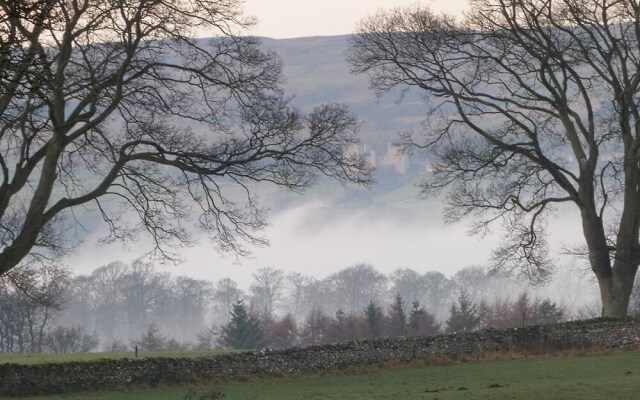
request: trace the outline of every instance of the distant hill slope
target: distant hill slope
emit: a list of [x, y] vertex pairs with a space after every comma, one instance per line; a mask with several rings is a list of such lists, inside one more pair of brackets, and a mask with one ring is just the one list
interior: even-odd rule
[[278, 52], [283, 62], [287, 90], [296, 96], [295, 103], [303, 109], [307, 109], [319, 103], [337, 101], [346, 103], [364, 122], [363, 136], [370, 141], [391, 139], [389, 134], [408, 127], [423, 120], [424, 106], [415, 95], [406, 99], [401, 104], [397, 104], [398, 96], [388, 95], [378, 99], [369, 88], [368, 77], [351, 74], [349, 65], [344, 58], [349, 45], [349, 36], [335, 36], [333, 37], [317, 37], [279, 40], [263, 39], [263, 46]]
[[[349, 36], [331, 36], [329, 37], [313, 37], [277, 40], [263, 37], [263, 48], [277, 52], [282, 59], [286, 90], [289, 94], [295, 96], [293, 102], [296, 106], [306, 111], [319, 104], [329, 102], [338, 102], [346, 104], [362, 123], [360, 133], [362, 145], [358, 150], [367, 154], [378, 170], [374, 193], [386, 192], [407, 184], [414, 185], [425, 171], [428, 161], [424, 154], [404, 155], [393, 145], [398, 139], [398, 132], [414, 129], [420, 129], [420, 123], [425, 117], [425, 106], [418, 96], [410, 93], [399, 102], [400, 98], [399, 94], [389, 94], [379, 98], [369, 89], [368, 78], [350, 73], [350, 67], [344, 58], [349, 45]], [[410, 190], [415, 195], [418, 191]]]

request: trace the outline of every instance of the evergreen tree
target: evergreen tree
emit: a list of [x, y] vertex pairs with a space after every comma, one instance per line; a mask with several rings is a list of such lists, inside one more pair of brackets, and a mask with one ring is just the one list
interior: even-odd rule
[[539, 304], [537, 308], [539, 323], [555, 323], [559, 322], [563, 319], [564, 315], [564, 310], [558, 306], [555, 302], [553, 302], [549, 299], [545, 299]]
[[461, 293], [458, 299], [459, 308], [454, 302], [451, 307], [449, 319], [446, 322], [447, 326], [446, 333], [465, 332], [473, 331], [478, 328], [481, 319], [477, 312], [475, 303], [472, 303], [468, 296], [465, 292], [461, 292]]
[[379, 338], [381, 334], [384, 315], [382, 309], [373, 301], [371, 301], [365, 310], [365, 316], [369, 329], [370, 333], [370, 337], [375, 338]]
[[402, 298], [399, 294], [396, 294], [394, 301], [390, 307], [388, 318], [389, 316], [389, 332], [391, 337], [397, 337], [402, 336], [406, 334], [407, 318], [404, 309], [404, 302]]
[[230, 322], [222, 328], [220, 341], [223, 346], [238, 349], [254, 349], [263, 347], [264, 343], [264, 336], [261, 328], [259, 322], [250, 316], [243, 301], [238, 299], [232, 308]]
[[435, 323], [435, 318], [425, 310], [425, 308], [421, 306], [419, 301], [412, 301], [412, 307], [410, 311], [408, 327], [411, 335], [418, 336], [431, 336], [439, 333], [440, 329], [439, 325]]

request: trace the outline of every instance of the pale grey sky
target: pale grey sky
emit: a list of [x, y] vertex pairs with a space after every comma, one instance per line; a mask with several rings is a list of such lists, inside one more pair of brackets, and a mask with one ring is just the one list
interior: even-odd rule
[[436, 11], [456, 14], [460, 14], [467, 4], [467, 0], [424, 0], [420, 1], [412, 0], [245, 0], [245, 14], [257, 17], [259, 21], [258, 25], [251, 31], [255, 35], [276, 38], [287, 38], [309, 36], [321, 36], [347, 34], [352, 33], [358, 21], [382, 8], [386, 9], [396, 7], [409, 6], [418, 4], [427, 5]]

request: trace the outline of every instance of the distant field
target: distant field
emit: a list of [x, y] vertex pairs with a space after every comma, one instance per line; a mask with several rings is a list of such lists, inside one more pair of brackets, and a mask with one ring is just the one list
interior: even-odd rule
[[[127, 352], [89, 353], [53, 354], [4, 354], [0, 355], [0, 364], [14, 363], [20, 364], [63, 363], [77, 361], [93, 361], [101, 359], [111, 359], [136, 358], [133, 351]], [[138, 358], [155, 358], [159, 357], [174, 358], [192, 358], [222, 354], [230, 352], [228, 350], [217, 350], [213, 351], [169, 351], [147, 352], [139, 352]]]
[[492, 400], [496, 399], [527, 400], [533, 399], [558, 400], [608, 400], [637, 398], [640, 388], [640, 352], [627, 352], [606, 355], [506, 361], [489, 361], [450, 365], [406, 368], [406, 367], [372, 371], [367, 373], [339, 372], [316, 376], [290, 378], [252, 379], [242, 382], [196, 387], [175, 387], [103, 393], [23, 398], [29, 400], [80, 399], [103, 400], [127, 399], [136, 400], [154, 400], [211, 399], [216, 397], [202, 397], [206, 392], [213, 391], [223, 393], [227, 399], [291, 400], [296, 399], [312, 400], [425, 399], [431, 400], [464, 399]]

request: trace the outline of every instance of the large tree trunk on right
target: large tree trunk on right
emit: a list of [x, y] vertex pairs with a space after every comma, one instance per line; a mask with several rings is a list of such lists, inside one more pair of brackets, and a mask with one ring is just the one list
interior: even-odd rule
[[602, 303], [602, 317], [621, 318], [627, 316], [628, 308], [631, 294], [633, 287], [635, 273], [632, 275], [620, 273], [619, 271], [614, 269], [614, 272], [611, 277], [603, 279], [598, 278]]
[[596, 275], [600, 291], [603, 317], [621, 318], [627, 316], [628, 308], [638, 266], [639, 252], [637, 241], [636, 224], [623, 220], [621, 222], [616, 240], [615, 256], [613, 258], [601, 218], [593, 211], [595, 207], [582, 211], [583, 232], [586, 240], [591, 268]]
[[634, 224], [627, 224], [623, 222], [616, 238], [615, 249], [613, 253], [604, 235], [604, 230], [593, 229], [589, 232], [585, 231], [585, 237], [587, 241], [591, 266], [598, 280], [602, 304], [602, 317], [621, 318], [627, 316], [628, 308], [640, 257], [640, 248], [637, 242], [636, 228]]

